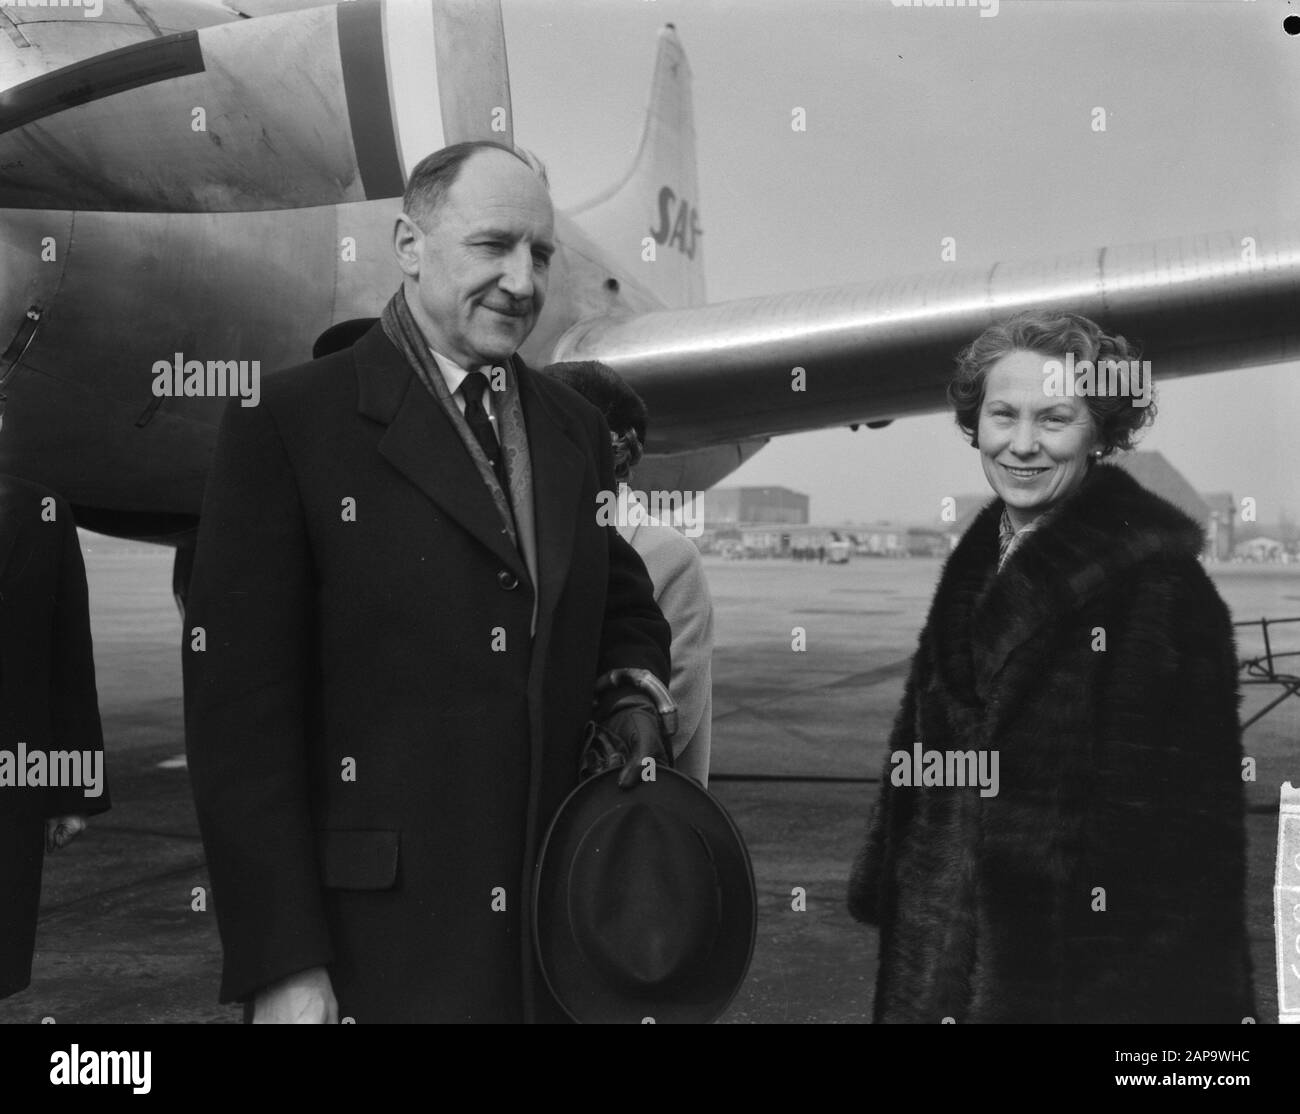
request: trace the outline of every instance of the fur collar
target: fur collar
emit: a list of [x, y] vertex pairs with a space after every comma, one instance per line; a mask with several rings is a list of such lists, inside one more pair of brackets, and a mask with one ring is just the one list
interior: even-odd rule
[[947, 562], [935, 598], [929, 624], [945, 685], [966, 704], [978, 705], [1013, 650], [1048, 624], [1079, 608], [1141, 563], [1154, 559], [1195, 559], [1204, 545], [1203, 529], [1176, 507], [1143, 488], [1125, 471], [1112, 465], [1094, 464], [1080, 486], [1041, 527], [1033, 531], [1013, 553], [1000, 573], [996, 572], [1002, 501], [995, 498], [981, 511]]

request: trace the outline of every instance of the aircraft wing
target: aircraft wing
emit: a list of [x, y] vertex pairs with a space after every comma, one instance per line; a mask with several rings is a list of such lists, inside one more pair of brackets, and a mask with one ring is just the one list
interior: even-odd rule
[[78, 61], [0, 92], [0, 208], [206, 213], [312, 207], [401, 196], [407, 171], [424, 153], [472, 137], [511, 141], [511, 105], [500, 7], [471, 0], [442, 0], [437, 4], [349, 0], [163, 35]]
[[654, 416], [656, 452], [665, 453], [838, 425], [884, 421], [946, 408], [945, 389], [956, 353], [992, 322], [1022, 309], [1050, 307], [1083, 314], [1139, 343], [1157, 381], [1166, 378], [1300, 359], [1300, 228], [1267, 235], [1231, 233], [1101, 249], [1036, 263], [1012, 264], [740, 300], [619, 318], [603, 317], [577, 323], [558, 340], [553, 359], [600, 359], [635, 384]]

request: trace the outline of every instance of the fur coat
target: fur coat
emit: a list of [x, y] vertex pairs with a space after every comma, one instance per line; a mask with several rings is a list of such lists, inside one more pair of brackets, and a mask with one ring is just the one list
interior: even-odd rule
[[[997, 573], [1000, 500], [990, 503], [966, 532], [943, 571], [895, 721], [880, 795], [849, 883], [852, 915], [881, 929], [875, 1019], [882, 1022], [1238, 1022], [1254, 1013], [1244, 910], [1245, 834], [1236, 655], [1229, 613], [1198, 560], [1203, 534], [1193, 521], [1115, 467], [1096, 464], [1056, 514], [1028, 536]], [[916, 749], [997, 753], [998, 789], [907, 784], [907, 767]]]

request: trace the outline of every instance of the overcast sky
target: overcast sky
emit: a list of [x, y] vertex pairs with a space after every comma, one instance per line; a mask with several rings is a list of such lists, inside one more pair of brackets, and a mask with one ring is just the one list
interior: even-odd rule
[[[617, 178], [631, 162], [641, 130], [659, 26], [675, 23], [693, 69], [705, 259], [710, 301], [938, 270], [941, 237], [956, 237], [959, 267], [1052, 256], [1074, 250], [1222, 230], [1264, 238], [1272, 228], [1300, 220], [1300, 39], [1282, 32], [1288, 5], [1277, 0], [1003, 0], [994, 19], [970, 9], [897, 9], [887, 0], [503, 0], [517, 138], [547, 160], [558, 207], [573, 205]], [[776, 439], [724, 484], [782, 484], [810, 493], [815, 521], [932, 517], [935, 491], [986, 491], [975, 451], [962, 442], [947, 416], [902, 420], [882, 431], [840, 429]], [[1227, 490], [1258, 499], [1261, 521], [1275, 521], [1279, 505], [1300, 512], [1300, 364], [1171, 381], [1159, 389], [1159, 417], [1141, 447], [1160, 450], [1201, 490]], [[797, 134], [788, 126], [793, 106], [806, 108], [808, 131]], [[1106, 107], [1107, 132], [1091, 130], [1093, 106]]]

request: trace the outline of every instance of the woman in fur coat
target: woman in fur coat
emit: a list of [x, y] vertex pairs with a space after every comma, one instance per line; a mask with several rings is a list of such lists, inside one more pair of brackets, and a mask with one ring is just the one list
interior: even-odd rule
[[[1125, 395], [1086, 392], [1085, 361], [1130, 360], [1128, 345], [1076, 315], [1026, 314], [989, 329], [962, 354], [950, 395], [997, 498], [980, 513], [945, 565], [895, 721], [880, 795], [849, 883], [850, 911], [881, 930], [874, 1019], [883, 1022], [1231, 1022], [1254, 1015], [1244, 910], [1245, 838], [1236, 656], [1229, 614], [1198, 559], [1204, 541], [1198, 524], [1101, 458], [1132, 446], [1133, 435], [1154, 416], [1133, 375]], [[1058, 367], [1080, 390], [1063, 389]]]

